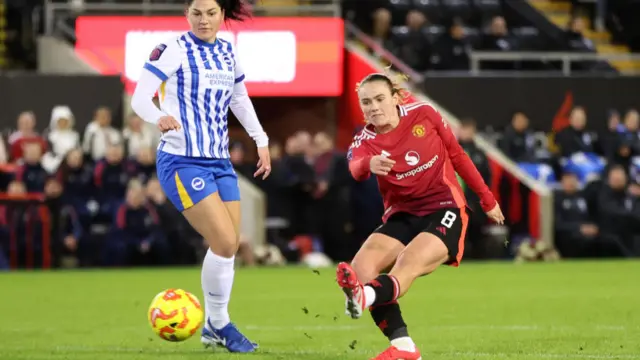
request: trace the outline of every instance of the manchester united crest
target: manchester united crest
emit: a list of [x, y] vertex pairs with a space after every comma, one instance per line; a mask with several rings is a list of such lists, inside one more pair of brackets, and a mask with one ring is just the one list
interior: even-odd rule
[[423, 125], [415, 125], [412, 130], [412, 133], [414, 136], [419, 138], [424, 136], [425, 134], [425, 130]]

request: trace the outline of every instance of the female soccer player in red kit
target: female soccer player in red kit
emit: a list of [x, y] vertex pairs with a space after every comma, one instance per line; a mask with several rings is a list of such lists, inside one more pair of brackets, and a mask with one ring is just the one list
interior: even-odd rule
[[[391, 342], [391, 346], [378, 356], [375, 360], [419, 360], [422, 356], [409, 336], [397, 300], [406, 293], [415, 279], [432, 272], [442, 264], [458, 266], [463, 255], [465, 234], [468, 222], [465, 198], [456, 176], [456, 171], [471, 189], [479, 196], [483, 210], [496, 223], [503, 223], [504, 217], [498, 204], [479, 173], [458, 142], [445, 120], [435, 108], [425, 102], [402, 105], [405, 93], [385, 74], [371, 74], [359, 84], [357, 91], [367, 125], [354, 139], [348, 154], [349, 168], [355, 180], [364, 180], [372, 174], [376, 175], [384, 204], [383, 224], [367, 239], [350, 264], [340, 263], [337, 269], [337, 281], [347, 297], [346, 312], [353, 318], [360, 318], [365, 309], [369, 308], [374, 321]], [[389, 274], [379, 275], [390, 268]]]

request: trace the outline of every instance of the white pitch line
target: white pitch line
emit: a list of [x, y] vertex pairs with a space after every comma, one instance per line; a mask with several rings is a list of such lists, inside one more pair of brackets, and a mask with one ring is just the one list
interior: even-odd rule
[[[596, 330], [609, 331], [640, 330], [640, 327], [628, 328], [624, 326], [614, 325], [569, 326], [562, 325], [554, 326], [532, 325], [431, 325], [420, 326], [421, 329], [434, 330], [473, 330], [484, 331], [488, 330], [505, 331], [543, 331], [578, 330], [591, 329]], [[372, 328], [374, 325], [319, 325], [315, 326], [305, 325], [277, 326], [265, 325], [245, 325], [241, 327], [248, 330], [263, 331], [290, 331], [294, 330], [303, 331], [307, 330], [312, 331], [345, 331], [361, 329]]]
[[374, 325], [369, 326], [361, 325], [329, 325], [307, 326], [303, 325], [299, 326], [291, 325], [293, 326], [271, 326], [249, 325], [245, 325], [240, 327], [248, 330], [265, 331], [343, 331], [356, 330], [370, 328]]

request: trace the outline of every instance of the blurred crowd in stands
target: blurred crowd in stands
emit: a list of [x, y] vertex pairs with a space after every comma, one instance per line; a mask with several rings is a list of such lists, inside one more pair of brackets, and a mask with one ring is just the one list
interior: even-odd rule
[[[71, 265], [75, 263], [86, 264], [98, 260], [105, 265], [122, 265], [134, 254], [158, 263], [168, 263], [170, 252], [179, 254], [184, 253], [181, 246], [171, 246], [170, 242], [182, 237], [174, 235], [180, 225], [172, 219], [176, 210], [169, 207], [155, 178], [155, 147], [159, 137], [136, 116], [131, 116], [125, 129], [121, 131], [111, 126], [111, 111], [107, 108], [97, 108], [93, 121], [84, 129], [83, 137], [74, 127], [74, 115], [67, 106], [56, 106], [52, 111], [49, 128], [42, 135], [36, 131], [36, 118], [32, 112], [26, 111], [18, 117], [17, 128], [6, 140], [0, 139], [0, 189], [8, 194], [0, 208], [0, 228], [3, 232], [1, 246], [9, 257], [19, 252], [21, 260], [26, 260], [26, 240], [31, 242], [31, 249], [41, 254], [42, 249], [37, 248], [45, 236], [44, 220], [27, 194], [44, 194], [49, 213], [52, 249], [57, 259]], [[95, 247], [89, 238], [92, 232], [103, 235], [109, 239], [100, 259], [93, 259]]]
[[[346, 17], [369, 34], [373, 39], [415, 71], [464, 71], [470, 69], [470, 55], [472, 51], [511, 52], [526, 52], [545, 51], [595, 53], [596, 47], [593, 41], [585, 35], [587, 31], [593, 31], [595, 11], [594, 4], [575, 2], [568, 22], [560, 32], [542, 31], [542, 25], [522, 16], [516, 16], [513, 11], [507, 11], [504, 0], [372, 0], [368, 1], [346, 0], [344, 4]], [[481, 62], [481, 70], [560, 70], [561, 64], [555, 61], [516, 61], [501, 60]], [[632, 32], [637, 27], [634, 21], [622, 21], [626, 8], [620, 4], [610, 7], [607, 19], [623, 36], [614, 36], [613, 40], [629, 44], [636, 40]], [[615, 70], [605, 61], [579, 61], [572, 64], [572, 71], [596, 71], [611, 72]]]
[[[5, 264], [14, 256], [22, 266], [37, 266], [43, 249], [38, 248], [44, 239], [44, 232], [50, 233], [52, 249], [56, 266], [120, 266], [136, 264], [184, 264], [197, 262], [205, 248], [204, 242], [166, 199], [155, 176], [155, 152], [160, 132], [146, 125], [135, 114], [129, 117], [125, 129], [121, 131], [112, 127], [110, 109], [98, 108], [93, 119], [81, 135], [74, 127], [74, 115], [66, 105], [53, 108], [49, 127], [42, 133], [37, 133], [35, 115], [27, 110], [18, 117], [17, 128], [5, 138], [0, 137], [0, 193], [4, 193], [0, 202], [0, 262]], [[375, 181], [359, 184], [350, 179], [344, 154], [335, 150], [331, 136], [322, 132], [313, 135], [301, 130], [288, 138], [283, 146], [275, 140], [270, 144], [273, 172], [266, 181], [254, 180], [255, 164], [247, 162], [245, 144], [231, 141], [230, 150], [231, 160], [237, 172], [252, 181], [266, 193], [268, 201], [269, 239], [292, 262], [310, 252], [324, 252], [333, 259], [344, 260], [353, 255], [359, 244], [354, 238], [364, 239], [379, 223], [382, 209]], [[257, 261], [249, 249], [241, 254], [243, 262], [251, 264]], [[41, 211], [43, 204], [48, 210], [46, 216], [51, 225], [46, 225]], [[43, 194], [42, 201], [26, 195]], [[249, 247], [250, 241], [243, 241], [243, 247]]]
[[500, 136], [494, 139], [501, 150], [531, 176], [555, 189], [555, 238], [556, 246], [563, 256], [640, 256], [640, 117], [637, 110], [631, 108], [622, 114], [612, 109], [608, 119], [593, 119], [597, 121], [608, 121], [608, 132], [601, 133], [587, 132], [587, 111], [582, 107], [575, 107], [571, 112], [566, 126], [547, 139], [545, 134], [537, 134], [529, 128], [529, 120], [524, 112], [514, 112], [511, 123]]

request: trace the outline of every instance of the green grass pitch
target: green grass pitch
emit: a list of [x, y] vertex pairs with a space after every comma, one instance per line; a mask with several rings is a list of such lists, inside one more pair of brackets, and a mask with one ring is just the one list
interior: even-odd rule
[[[368, 315], [358, 320], [349, 319], [343, 312], [344, 298], [334, 281], [334, 269], [322, 269], [318, 275], [305, 267], [238, 269], [230, 309], [232, 318], [247, 335], [262, 345], [258, 353], [241, 355], [204, 351], [197, 335], [182, 343], [165, 342], [153, 334], [146, 320], [146, 312], [153, 295], [166, 288], [177, 287], [196, 293], [202, 301], [199, 267], [185, 269], [100, 270], [64, 272], [21, 272], [0, 274], [0, 307], [2, 311], [0, 331], [0, 359], [12, 360], [31, 359], [64, 360], [161, 359], [305, 359], [314, 360], [369, 359], [386, 348], [387, 343]], [[406, 297], [400, 301], [410, 333], [421, 349], [424, 359], [490, 360], [495, 359], [640, 359], [640, 262], [620, 261], [616, 262], [565, 262], [552, 264], [464, 263], [459, 269], [441, 268], [432, 275], [419, 279]]]

